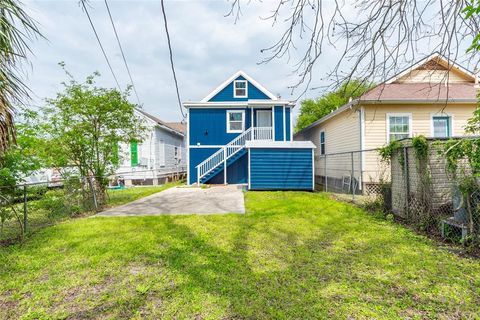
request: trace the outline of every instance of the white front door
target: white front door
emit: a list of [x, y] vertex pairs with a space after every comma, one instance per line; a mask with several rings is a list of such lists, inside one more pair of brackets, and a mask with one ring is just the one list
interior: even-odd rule
[[272, 112], [269, 110], [258, 110], [257, 113], [257, 121], [256, 126], [259, 127], [272, 127]]

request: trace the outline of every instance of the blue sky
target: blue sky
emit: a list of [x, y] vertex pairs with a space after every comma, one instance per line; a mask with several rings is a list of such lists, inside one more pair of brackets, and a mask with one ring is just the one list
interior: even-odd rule
[[[235, 24], [233, 17], [225, 17], [230, 5], [228, 1], [167, 1], [166, 6], [178, 78], [182, 100], [200, 100], [233, 73], [240, 69], [246, 72], [275, 94], [280, 94], [285, 99], [297, 99], [298, 92], [291, 95], [288, 87], [297, 81], [292, 74], [292, 65], [283, 60], [275, 60], [266, 65], [256, 64], [264, 57], [259, 50], [272, 44], [277, 38], [281, 30], [272, 26], [271, 21], [264, 21], [259, 17], [268, 15], [273, 2], [253, 3], [243, 9], [243, 17]], [[34, 92], [32, 104], [41, 105], [44, 98], [54, 96], [62, 87], [60, 83], [66, 79], [57, 62], [64, 61], [69, 71], [80, 81], [97, 69], [102, 75], [99, 85], [113, 88], [115, 84], [86, 17], [76, 0], [70, 1], [26, 1], [25, 4], [33, 17], [38, 21], [41, 30], [47, 39], [34, 42], [32, 48], [34, 53], [28, 73], [27, 83]], [[109, 4], [139, 96], [145, 110], [169, 121], [181, 120], [171, 73], [160, 5], [160, 1], [117, 1], [110, 0]], [[126, 86], [129, 81], [103, 1], [91, 1], [89, 11], [122, 87]], [[317, 92], [309, 92], [306, 96], [316, 96]]]

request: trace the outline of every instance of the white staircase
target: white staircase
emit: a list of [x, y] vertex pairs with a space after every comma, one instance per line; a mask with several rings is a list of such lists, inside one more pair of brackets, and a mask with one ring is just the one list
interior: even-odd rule
[[223, 165], [223, 169], [227, 167], [227, 160], [231, 158], [245, 147], [247, 141], [258, 140], [273, 140], [273, 132], [272, 127], [250, 127], [245, 131], [201, 163], [197, 167], [197, 184], [200, 184], [202, 179], [215, 169]]

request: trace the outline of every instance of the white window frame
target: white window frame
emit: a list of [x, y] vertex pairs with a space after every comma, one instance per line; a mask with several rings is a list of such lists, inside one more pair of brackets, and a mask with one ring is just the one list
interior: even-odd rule
[[386, 116], [386, 133], [387, 131], [386, 139], [387, 143], [390, 143], [390, 118], [393, 117], [408, 117], [409, 119], [409, 127], [408, 138], [412, 138], [413, 134], [413, 128], [412, 113], [387, 113]]
[[431, 113], [430, 116], [430, 135], [433, 139], [434, 135], [434, 129], [433, 118], [438, 117], [449, 117], [450, 121], [450, 137], [454, 137], [455, 136], [454, 129], [454, 118], [453, 114], [449, 113], [444, 113], [440, 112], [442, 113]]
[[[233, 90], [234, 98], [247, 98], [248, 96], [248, 81], [246, 80], [235, 80], [233, 84]], [[236, 88], [236, 84], [238, 83], [245, 83], [245, 95], [237, 95]]]
[[[226, 115], [226, 119], [227, 133], [242, 133], [245, 129], [245, 110], [227, 110]], [[230, 124], [229, 115], [232, 113], [242, 113], [242, 126], [241, 130], [236, 130], [230, 129]]]
[[[325, 129], [321, 129], [319, 133], [319, 154], [321, 155], [325, 155], [326, 153], [326, 136]], [[324, 149], [325, 150], [322, 154], [322, 143], [321, 138], [323, 132], [324, 138], [324, 143], [323, 141]]]

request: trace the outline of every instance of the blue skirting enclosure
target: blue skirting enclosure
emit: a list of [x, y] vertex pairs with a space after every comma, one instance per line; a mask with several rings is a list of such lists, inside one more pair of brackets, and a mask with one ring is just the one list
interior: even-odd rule
[[310, 142], [274, 142], [264, 143], [248, 142], [247, 147], [249, 151], [249, 190], [314, 190], [314, 150], [315, 146]]

